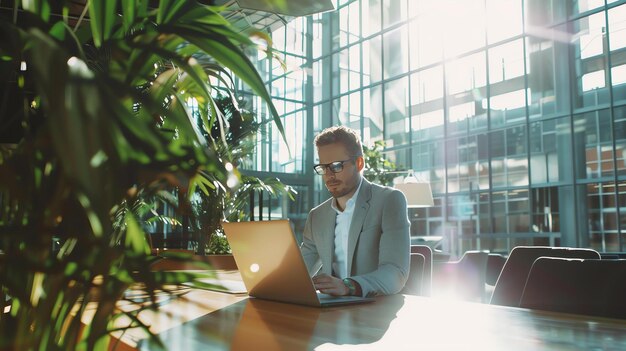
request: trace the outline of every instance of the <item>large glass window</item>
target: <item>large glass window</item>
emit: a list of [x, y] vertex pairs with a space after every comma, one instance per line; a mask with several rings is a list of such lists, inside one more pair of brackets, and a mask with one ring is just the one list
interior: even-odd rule
[[606, 25], [604, 12], [600, 12], [580, 19], [573, 22], [574, 34], [573, 38], [575, 39], [573, 47], [575, 62], [575, 80], [576, 78], [574, 101], [574, 106], [580, 108], [608, 103], [609, 97], [609, 93], [607, 89], [606, 71], [605, 44], [605, 33]]
[[328, 28], [328, 24], [327, 20], [329, 15], [317, 14], [311, 15], [312, 27], [312, 38], [313, 36], [312, 45], [312, 59], [317, 59], [322, 55], [323, 51], [323, 34], [325, 29]]
[[281, 119], [285, 130], [285, 135], [289, 148], [285, 144], [284, 140], [279, 131], [272, 124], [272, 141], [271, 148], [275, 150], [270, 159], [271, 164], [270, 168], [272, 172], [287, 173], [301, 173], [304, 169], [304, 143], [305, 141], [304, 130], [305, 115], [303, 111], [299, 111], [286, 115]]
[[[528, 233], [530, 229], [528, 191], [524, 189], [519, 190], [505, 191], [497, 191], [492, 193], [492, 205], [494, 229], [494, 233]], [[513, 242], [513, 245], [522, 245], [518, 242]], [[512, 238], [508, 240], [514, 240]]]
[[[290, 154], [274, 126], [263, 123], [253, 169], [296, 174], [312, 202], [307, 210], [329, 196], [319, 177], [313, 178], [310, 145], [315, 134], [327, 126], [341, 124], [359, 130], [365, 143], [386, 140], [385, 155], [401, 169], [412, 169], [431, 184], [435, 199], [435, 207], [410, 211], [414, 235], [443, 235], [446, 239], [443, 248], [458, 256], [466, 249], [486, 249], [505, 252], [517, 244], [589, 246], [601, 250], [626, 250], [626, 42], [626, 5], [623, 0], [477, 0], [455, 1], [369, 0], [338, 0], [338, 10], [294, 20], [273, 32], [274, 50], [287, 64], [286, 71], [278, 60], [258, 54], [254, 60], [267, 84], [287, 131]], [[260, 120], [271, 120], [266, 104], [253, 97], [253, 108]]]
[[442, 98], [444, 93], [443, 84], [443, 70], [441, 66], [439, 66], [417, 72], [411, 75], [411, 102], [415, 104], [428, 102]]
[[509, 81], [515, 78], [522, 77], [524, 74], [524, 65], [523, 44], [521, 40], [517, 40], [493, 48], [489, 50], [489, 82], [492, 84]]
[[[614, 132], [615, 146], [616, 166], [616, 170], [620, 178], [626, 180], [626, 107], [622, 106], [614, 109]], [[626, 191], [626, 188], [621, 190]]]
[[[446, 145], [447, 155], [447, 177], [448, 192], [452, 193], [457, 192], [469, 192], [489, 189], [489, 184], [488, 161], [486, 157], [488, 151], [486, 149], [486, 135], [472, 135], [472, 136], [449, 140]], [[481, 155], [486, 158], [480, 160]]]
[[444, 142], [441, 140], [424, 140], [426, 141], [416, 143], [413, 147], [412, 157], [410, 169], [412, 169], [423, 179], [430, 182], [433, 194], [445, 194], [446, 190], [445, 149]]
[[570, 1], [556, 0], [525, 0], [523, 2], [525, 6], [525, 11], [526, 33], [530, 35], [541, 35], [541, 32], [550, 32], [552, 25], [562, 22], [567, 18]]
[[388, 146], [390, 147], [402, 145], [408, 143], [409, 139], [409, 127], [410, 119], [406, 118], [409, 116], [408, 109], [408, 78], [404, 77], [385, 84], [385, 95], [384, 105], [385, 129], [387, 132]]
[[560, 27], [554, 31], [549, 32], [551, 38], [547, 39], [539, 36], [528, 36], [526, 43], [526, 67], [528, 83], [528, 101], [529, 115], [531, 119], [544, 118], [552, 115], [569, 112], [569, 98], [570, 87], [568, 83], [570, 76], [567, 63], [568, 45], [560, 40], [555, 31], [562, 31]]
[[523, 40], [516, 40], [488, 50], [489, 62], [490, 97], [489, 106], [491, 113], [491, 125], [494, 127], [506, 124], [522, 122], [525, 118], [526, 96], [526, 91], [524, 77], [524, 67]]
[[525, 125], [504, 130], [497, 131], [490, 133], [490, 144], [492, 184], [494, 188], [511, 186], [515, 187], [520, 186], [524, 186], [528, 184], [528, 165], [526, 153], [526, 132]]
[[489, 43], [494, 43], [517, 36], [522, 34], [522, 5], [521, 0], [486, 0], [487, 20], [487, 37]]
[[556, 232], [560, 232], [559, 201], [559, 187], [542, 187], [533, 189], [532, 194], [533, 194], [532, 215], [531, 231], [535, 233]]
[[617, 102], [626, 102], [626, 4], [610, 9], [608, 13], [610, 38], [611, 60], [611, 77], [613, 89], [613, 99]]
[[465, 0], [463, 1], [439, 1], [436, 7], [436, 16], [439, 20], [439, 25], [432, 30], [441, 30], [443, 34], [444, 49], [444, 53], [447, 58], [453, 58], [485, 45], [485, 29], [484, 25], [486, 16], [484, 8], [484, 0]]
[[365, 139], [371, 142], [382, 140], [384, 127], [383, 122], [383, 92], [382, 85], [379, 85], [365, 90], [363, 94], [363, 111], [364, 127], [363, 134]]
[[328, 58], [324, 58], [326, 59], [313, 62], [312, 67], [312, 74], [311, 74], [313, 89], [313, 102], [315, 103], [319, 102], [323, 99], [327, 99], [329, 98], [327, 89], [324, 89], [324, 85], [325, 81], [323, 75], [325, 67], [328, 67], [329, 63]]
[[374, 83], [379, 82], [382, 78], [382, 45], [380, 36], [376, 36], [363, 42], [363, 55], [366, 59], [363, 60], [363, 75], [364, 85], [368, 85], [370, 83]]
[[[428, 14], [423, 14], [416, 18], [409, 23], [409, 31], [410, 69], [422, 68], [441, 61], [443, 57], [443, 32], [437, 28], [441, 25], [440, 19]], [[410, 4], [417, 3], [410, 0]]]
[[441, 66], [438, 66], [414, 73], [410, 77], [410, 84], [411, 124], [412, 138], [417, 141], [427, 140], [444, 136], [444, 120], [443, 97], [444, 93], [443, 82], [443, 70]]
[[603, 183], [592, 183], [578, 186], [587, 193], [588, 220], [590, 246], [596, 250], [606, 252], [606, 251], [613, 252], [620, 251], [618, 224], [618, 210], [615, 193], [616, 184], [612, 182], [607, 182]]
[[614, 152], [612, 144], [610, 110], [601, 110], [578, 115], [574, 117], [575, 133], [576, 158], [579, 162], [577, 176], [582, 179], [591, 178], [613, 177], [614, 169], [613, 156]]
[[[297, 18], [287, 24], [285, 28], [285, 35], [284, 33], [285, 43], [275, 43], [276, 47], [281, 47], [281, 49], [288, 53], [296, 53], [300, 55], [306, 52], [305, 32], [306, 23], [306, 19], [302, 18]], [[282, 45], [285, 45], [283, 50]]]
[[604, 0], [571, 0], [571, 14], [576, 15], [602, 7], [604, 6]]
[[408, 65], [408, 57], [405, 50], [406, 50], [408, 41], [407, 36], [407, 30], [405, 26], [396, 29], [384, 34], [383, 39], [383, 49], [384, 47], [383, 57], [384, 67], [383, 65], [384, 78], [394, 77], [407, 71]]
[[530, 123], [530, 160], [531, 182], [534, 186], [549, 183], [557, 183], [573, 179], [571, 170], [573, 169], [573, 161], [571, 149], [571, 131], [569, 118], [561, 118]]
[[445, 69], [446, 73], [446, 84], [448, 95], [447, 99], [448, 111], [448, 132], [451, 134], [462, 133], [466, 133], [477, 130], [486, 129], [487, 125], [486, 102], [486, 97], [487, 93], [486, 88], [487, 83], [486, 66], [486, 58], [484, 52], [475, 54], [454, 60], [447, 64]]
[[383, 20], [383, 27], [388, 27], [393, 25], [401, 21], [406, 20], [407, 12], [407, 0], [383, 0], [383, 10], [382, 14]]
[[360, 30], [359, 1], [355, 1], [350, 4], [339, 9], [339, 46], [342, 47], [355, 42], [360, 38]]
[[382, 10], [382, 5], [381, 0], [362, 0], [362, 17], [363, 21], [362, 25], [363, 29], [363, 37], [368, 37], [372, 34], [380, 32], [381, 28], [382, 20], [382, 16], [380, 15]]
[[339, 57], [339, 70], [340, 74], [339, 91], [340, 94], [357, 89], [361, 87], [360, 61], [360, 46], [357, 44], [346, 48], [340, 51], [338, 55]]

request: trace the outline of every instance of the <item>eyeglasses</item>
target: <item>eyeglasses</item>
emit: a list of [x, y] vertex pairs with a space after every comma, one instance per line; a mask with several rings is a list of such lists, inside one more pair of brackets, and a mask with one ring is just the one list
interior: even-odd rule
[[325, 164], [318, 164], [313, 166], [314, 170], [318, 175], [322, 175], [326, 174], [326, 169], [328, 169], [333, 173], [338, 173], [342, 171], [344, 167], [343, 164], [346, 162], [354, 160], [354, 157], [347, 160], [337, 161], [331, 163]]

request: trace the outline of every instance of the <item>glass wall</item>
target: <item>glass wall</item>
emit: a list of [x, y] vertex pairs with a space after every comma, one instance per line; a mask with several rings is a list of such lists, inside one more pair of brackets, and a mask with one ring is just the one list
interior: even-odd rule
[[[251, 50], [248, 55], [265, 81], [284, 128], [284, 134], [279, 131], [267, 106], [261, 99], [253, 95], [243, 81], [237, 80], [239, 94], [246, 100], [251, 102], [252, 109], [261, 125], [256, 141], [256, 150], [252, 162], [244, 163], [240, 169], [244, 175], [250, 174], [261, 178], [278, 178], [285, 184], [291, 185], [298, 193], [294, 202], [284, 195], [260, 192], [251, 199], [251, 217], [255, 220], [268, 220], [282, 218], [291, 218], [295, 233], [301, 235], [309, 208], [313, 202], [313, 179], [308, 165], [312, 163], [309, 156], [313, 122], [320, 112], [319, 106], [313, 109], [312, 102], [328, 99], [329, 95], [324, 91], [323, 85], [328, 84], [329, 78], [322, 75], [321, 64], [326, 65], [325, 59], [313, 64], [312, 56], [319, 55], [323, 48], [320, 41], [313, 42], [308, 36], [313, 33], [321, 37], [323, 29], [319, 24], [319, 18], [297, 18], [270, 33], [272, 49], [269, 53], [262, 50]], [[360, 117], [360, 112], [346, 102], [346, 114]], [[314, 125], [322, 125], [319, 119]], [[261, 40], [261, 46], [266, 44]]]
[[626, 251], [626, 1], [580, 0], [427, 0], [339, 0], [334, 11], [295, 20], [271, 35], [279, 55], [286, 63], [286, 71], [272, 58], [258, 58], [284, 123], [291, 154], [273, 126], [266, 127], [269, 138], [261, 138], [256, 170], [301, 175], [293, 178], [309, 197], [301, 216], [329, 195], [310, 169], [315, 160], [312, 137], [323, 128], [340, 123], [359, 130], [365, 144], [386, 140], [386, 154], [402, 169], [412, 169], [425, 180], [430, 181], [435, 197], [435, 207], [410, 212], [413, 235], [441, 235], [455, 256], [470, 248], [506, 252], [516, 245], [557, 245], [590, 247], [603, 251]]

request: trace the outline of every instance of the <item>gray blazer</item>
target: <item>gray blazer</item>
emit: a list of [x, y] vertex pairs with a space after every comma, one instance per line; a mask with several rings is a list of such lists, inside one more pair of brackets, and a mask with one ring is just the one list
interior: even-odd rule
[[[364, 296], [386, 295], [398, 293], [404, 286], [408, 278], [410, 254], [410, 224], [407, 214], [407, 203], [404, 194], [394, 188], [379, 186], [364, 179], [355, 204], [355, 209], [349, 231], [348, 246], [348, 268], [349, 276], [360, 284]], [[332, 260], [334, 252], [334, 236], [336, 213], [331, 207], [332, 197], [310, 211], [305, 225], [301, 250], [310, 273], [314, 273], [321, 263], [321, 273], [332, 275]]]

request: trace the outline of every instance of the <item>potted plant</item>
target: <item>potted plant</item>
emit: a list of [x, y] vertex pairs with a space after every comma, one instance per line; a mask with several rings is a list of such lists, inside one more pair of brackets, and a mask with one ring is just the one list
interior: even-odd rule
[[[204, 127], [208, 131], [223, 118], [216, 111], [209, 76], [223, 81], [224, 67], [238, 77], [267, 102], [278, 129], [282, 132], [282, 126], [261, 78], [239, 47], [253, 44], [249, 39], [232, 28], [216, 8], [185, 0], [139, 1], [92, 0], [77, 8], [73, 2], [41, 1], [12, 2], [13, 10], [0, 13], [0, 115], [4, 121], [18, 121], [18, 137], [11, 141], [14, 147], [0, 147], [0, 301], [8, 301], [10, 312], [0, 314], [0, 349], [31, 350], [108, 349], [109, 333], [120, 315], [126, 315], [133, 322], [120, 328], [149, 328], [136, 318], [139, 309], [123, 312], [115, 304], [122, 299], [135, 303], [123, 293], [131, 286], [140, 286], [155, 300], [154, 291], [166, 284], [194, 278], [192, 274], [151, 273], [150, 264], [154, 261], [140, 220], [133, 211], [119, 211], [123, 207], [134, 203], [142, 196], [151, 196], [174, 186], [184, 194], [195, 186], [213, 188], [237, 173], [228, 170], [196, 125], [187, 102], [191, 99], [197, 102]], [[217, 63], [214, 70], [206, 70], [194, 56], [200, 53]], [[92, 317], [86, 317], [87, 305], [96, 307]], [[187, 203], [182, 195], [180, 205]]]
[[[204, 188], [198, 187], [191, 201], [191, 212], [188, 221], [191, 225], [191, 230], [194, 234], [194, 242], [198, 255], [213, 255], [208, 260], [213, 266], [231, 268], [236, 268], [231, 252], [230, 247], [221, 227], [221, 222], [225, 220], [230, 222], [250, 219], [250, 214], [246, 211], [251, 195], [257, 192], [264, 192], [273, 196], [284, 195], [293, 200], [296, 192], [292, 187], [284, 184], [277, 178], [261, 179], [255, 176], [239, 174], [239, 180], [235, 186], [227, 187]], [[214, 124], [211, 131], [206, 133], [207, 140], [218, 140], [220, 135], [224, 136], [226, 143], [218, 145], [215, 149], [220, 159], [230, 163], [237, 169], [243, 164], [250, 161], [256, 148], [256, 139], [261, 125], [252, 111], [247, 108], [247, 102], [242, 99], [234, 100], [219, 93], [215, 98], [216, 106], [225, 118], [225, 124]]]
[[364, 177], [369, 181], [378, 183], [382, 185], [391, 185], [396, 174], [396, 166], [394, 162], [387, 159], [383, 153], [384, 148], [386, 144], [384, 140], [377, 140], [372, 146], [363, 145], [365, 165]]

